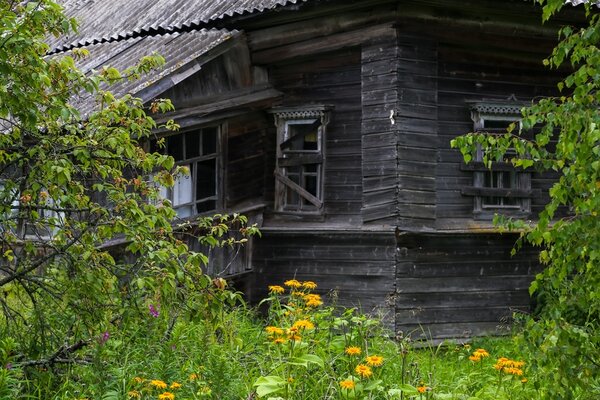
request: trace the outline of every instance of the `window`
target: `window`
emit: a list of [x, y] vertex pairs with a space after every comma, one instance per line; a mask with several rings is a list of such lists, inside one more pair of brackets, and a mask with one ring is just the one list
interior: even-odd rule
[[[491, 169], [486, 167], [483, 162], [484, 155], [482, 149], [478, 148], [475, 155], [474, 162], [462, 168], [473, 171], [473, 186], [462, 189], [462, 195], [473, 196], [474, 200], [474, 211], [475, 215], [491, 216], [495, 213], [510, 214], [524, 214], [530, 211], [532, 194], [530, 173], [515, 168], [509, 160], [515, 154], [511, 151], [507, 152], [503, 161], [492, 163]], [[519, 123], [521, 104], [481, 103], [474, 103], [471, 108], [471, 113], [474, 124], [474, 131], [500, 134], [505, 133], [509, 125], [514, 122]]]
[[324, 140], [328, 116], [327, 107], [323, 106], [310, 107], [312, 108], [294, 109], [281, 109], [273, 110], [277, 132], [276, 166], [275, 209], [282, 212], [321, 213], [323, 206], [323, 181], [325, 153], [324, 148]]
[[160, 189], [162, 197], [170, 200], [179, 217], [183, 218], [210, 211], [214, 211], [220, 207], [219, 200], [219, 172], [220, 136], [218, 127], [207, 127], [171, 136], [165, 138], [165, 146], [161, 149], [154, 141], [152, 151], [158, 151], [173, 157], [177, 166], [186, 166], [189, 171], [188, 175], [178, 177], [173, 187]]

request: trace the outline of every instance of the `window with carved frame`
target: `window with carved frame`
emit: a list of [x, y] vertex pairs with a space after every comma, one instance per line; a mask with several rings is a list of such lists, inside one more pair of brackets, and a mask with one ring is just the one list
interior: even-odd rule
[[[473, 196], [474, 202], [474, 212], [475, 216], [490, 217], [497, 213], [508, 215], [522, 215], [530, 212], [532, 192], [531, 187], [531, 174], [527, 171], [515, 168], [510, 161], [515, 152], [510, 150], [506, 153], [502, 161], [492, 162], [491, 168], [484, 164], [484, 156], [482, 148], [477, 148], [474, 156], [474, 160], [466, 169], [473, 171], [473, 186], [462, 189], [462, 195]], [[484, 102], [471, 104], [471, 115], [474, 125], [474, 131], [495, 134], [504, 134], [511, 123], [520, 124], [520, 110], [525, 104], [513, 104]]]
[[276, 211], [296, 213], [306, 213], [321, 214], [323, 207], [323, 197], [325, 153], [325, 135], [329, 117], [328, 106], [312, 106], [303, 108], [282, 108], [272, 110], [277, 130], [276, 165], [275, 176], [276, 180], [274, 206]]

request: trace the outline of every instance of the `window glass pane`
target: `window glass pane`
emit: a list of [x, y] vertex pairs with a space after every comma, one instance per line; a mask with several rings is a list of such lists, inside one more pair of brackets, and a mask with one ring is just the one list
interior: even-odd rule
[[195, 131], [185, 134], [185, 150], [186, 154], [185, 155], [186, 159], [194, 158], [200, 156], [200, 132]]
[[197, 203], [196, 208], [196, 212], [199, 213], [210, 211], [216, 209], [216, 202], [213, 200], [210, 200], [206, 201]]
[[294, 151], [311, 150], [318, 150], [318, 131], [319, 123], [313, 123], [309, 124], [288, 124], [288, 141], [284, 147], [284, 150]]
[[202, 131], [202, 155], [207, 155], [211, 154], [216, 153], [217, 149], [217, 127], [211, 128], [204, 128]]
[[193, 165], [188, 165], [188, 168], [190, 168], [190, 175], [178, 177], [172, 189], [172, 202], [174, 207], [177, 207], [179, 205], [192, 202], [192, 192], [193, 188], [192, 183], [193, 169]]
[[193, 215], [193, 206], [191, 205], [186, 206], [180, 207], [176, 209], [177, 216], [180, 218], [184, 218], [189, 217]]
[[173, 157], [177, 161], [183, 161], [183, 135], [175, 135], [167, 138], [167, 151], [169, 155]]
[[198, 166], [196, 186], [196, 200], [199, 200], [216, 195], [216, 159], [212, 159], [203, 161], [197, 163]]
[[511, 123], [515, 122], [516, 121], [504, 120], [488, 119], [484, 120], [484, 128], [494, 130], [503, 130], [505, 131]]
[[315, 176], [310, 176], [310, 175], [304, 177], [305, 183], [304, 188], [315, 197], [317, 196], [317, 177]]

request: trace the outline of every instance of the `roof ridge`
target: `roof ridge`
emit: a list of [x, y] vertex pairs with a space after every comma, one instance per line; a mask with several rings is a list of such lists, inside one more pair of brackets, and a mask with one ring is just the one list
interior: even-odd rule
[[[81, 47], [102, 43], [110, 43], [140, 37], [189, 32], [204, 29], [223, 28], [222, 23], [228, 19], [270, 11], [291, 5], [308, 2], [310, 0], [229, 0], [225, 1], [215, 0], [113, 0], [111, 5], [95, 0], [62, 0], [62, 4], [67, 15], [80, 19], [80, 32], [74, 33], [71, 40], [65, 37], [49, 39], [51, 49], [48, 54], [55, 54]], [[117, 10], [122, 10], [119, 6], [127, 2], [128, 15], [115, 14]]]

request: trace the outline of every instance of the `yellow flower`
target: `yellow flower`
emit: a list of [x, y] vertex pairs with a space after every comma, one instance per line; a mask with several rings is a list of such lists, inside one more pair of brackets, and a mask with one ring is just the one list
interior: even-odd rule
[[339, 384], [341, 388], [348, 390], [354, 389], [355, 387], [355, 382], [352, 380], [344, 380], [339, 383]]
[[480, 357], [476, 355], [471, 355], [473, 356], [469, 356], [469, 360], [474, 361], [472, 362], [477, 362], [481, 361], [481, 358]]
[[522, 378], [521, 380], [521, 384], [522, 382], [523, 384], [529, 381], [528, 380], [527, 378]]
[[282, 286], [276, 285], [270, 285], [269, 287], [268, 285], [269, 291], [270, 293], [275, 294], [282, 294], [286, 291], [285, 290]]
[[167, 388], [167, 384], [164, 381], [160, 380], [151, 380], [150, 383], [150, 385], [156, 387], [154, 388], [163, 389]]
[[475, 356], [477, 356], [481, 358], [485, 357], [489, 357], [489, 353], [484, 349], [480, 349], [482, 348], [475, 350], [476, 351], [472, 354]]
[[273, 340], [273, 343], [276, 344], [282, 344], [286, 343], [286, 339], [282, 338], [277, 338]]
[[418, 392], [421, 393], [425, 393], [427, 391], [427, 387], [425, 386], [418, 386], [417, 389]]
[[173, 400], [175, 399], [175, 395], [173, 393], [167, 392], [163, 392], [165, 393], [160, 394], [158, 398], [160, 400]]
[[302, 283], [302, 287], [307, 288], [305, 289], [314, 290], [317, 286], [317, 284], [315, 282], [311, 281], [306, 281]]
[[198, 374], [194, 373], [193, 373], [189, 375], [189, 380], [192, 381], [198, 379]]
[[384, 358], [381, 356], [375, 355], [370, 356], [366, 357], [366, 361], [367, 365], [372, 366], [380, 366], [383, 364]]
[[177, 382], [174, 382], [170, 385], [170, 389], [177, 389], [181, 388], [182, 385], [181, 384]]
[[141, 396], [140, 392], [136, 390], [132, 390], [127, 393], [128, 397], [133, 398], [141, 398]]
[[306, 302], [307, 307], [317, 307], [321, 305], [323, 303], [320, 296], [316, 294], [307, 294], [303, 297]]
[[364, 378], [368, 378], [368, 377], [372, 376], [372, 372], [371, 368], [365, 365], [361, 364], [360, 364], [356, 366], [355, 371], [358, 375]]
[[523, 372], [521, 369], [513, 367], [505, 367], [504, 369], [503, 367], [503, 372], [514, 375], [520, 376], [524, 373]]
[[297, 320], [292, 326], [298, 329], [303, 329], [310, 330], [315, 328], [314, 324], [310, 321], [306, 320]]
[[270, 335], [281, 335], [284, 333], [283, 329], [276, 327], [272, 326], [268, 326], [265, 328], [266, 332]]
[[323, 304], [323, 302], [319, 300], [310, 300], [305, 304], [309, 307], [317, 307]]
[[134, 377], [133, 380], [136, 383], [142, 383], [146, 380], [144, 378], [138, 377]]
[[345, 353], [350, 356], [357, 356], [361, 354], [361, 349], [358, 347], [354, 346], [350, 346], [345, 349]]
[[290, 280], [288, 280], [284, 282], [284, 285], [287, 286], [294, 288], [300, 288], [302, 285], [298, 280], [294, 279]]

